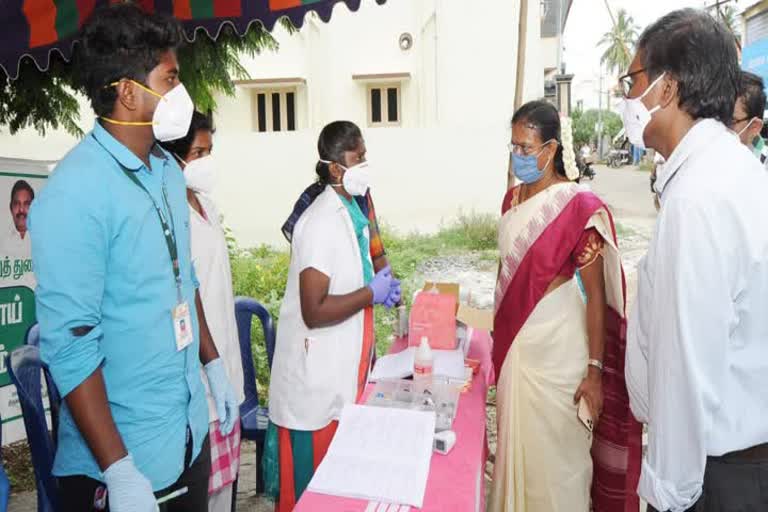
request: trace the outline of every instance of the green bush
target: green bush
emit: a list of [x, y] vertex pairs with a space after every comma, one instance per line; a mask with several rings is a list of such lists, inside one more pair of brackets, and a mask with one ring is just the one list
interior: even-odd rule
[[[416, 233], [402, 235], [382, 223], [382, 235], [388, 258], [395, 273], [402, 282], [403, 297], [407, 299], [424, 284], [416, 281], [419, 266], [432, 258], [473, 251], [488, 251], [496, 249], [497, 221], [493, 215], [486, 215], [473, 213], [467, 214], [460, 213], [457, 219], [432, 236]], [[235, 295], [254, 298], [268, 308], [277, 326], [280, 306], [286, 286], [290, 256], [287, 251], [279, 251], [267, 246], [245, 251], [238, 249], [234, 241], [230, 239], [230, 252]], [[252, 328], [252, 338], [253, 354], [261, 400], [266, 401], [269, 380], [269, 372], [263, 333], [259, 321], [254, 321]], [[375, 313], [376, 350], [379, 355], [385, 354], [389, 348], [397, 320], [397, 310], [389, 311], [382, 307], [377, 307]]]

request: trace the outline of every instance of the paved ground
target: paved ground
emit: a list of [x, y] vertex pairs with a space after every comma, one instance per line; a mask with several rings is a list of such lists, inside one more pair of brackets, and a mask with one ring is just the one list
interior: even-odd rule
[[596, 166], [597, 175], [594, 181], [585, 183], [607, 203], [614, 215], [615, 221], [620, 227], [619, 246], [627, 278], [628, 305], [631, 306], [636, 296], [636, 268], [640, 259], [645, 253], [655, 225], [656, 212], [649, 186], [649, 173], [629, 167], [614, 169], [603, 166]]
[[[271, 512], [275, 509], [273, 503], [262, 497], [256, 497], [256, 489], [255, 442], [244, 441], [241, 448], [241, 463], [240, 478], [237, 499], [237, 510], [252, 512]], [[8, 512], [32, 512], [37, 510], [37, 502], [35, 493], [27, 492], [11, 495]]]

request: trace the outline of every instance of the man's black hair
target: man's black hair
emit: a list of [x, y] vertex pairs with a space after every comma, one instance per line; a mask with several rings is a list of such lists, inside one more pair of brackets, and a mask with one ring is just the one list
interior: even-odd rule
[[730, 125], [737, 96], [740, 72], [736, 47], [733, 36], [723, 24], [701, 10], [689, 8], [675, 11], [661, 18], [644, 31], [638, 43], [638, 51], [650, 83], [663, 73], [678, 82], [679, 107], [694, 119], [713, 118]]
[[10, 204], [11, 208], [13, 204], [13, 200], [17, 193], [23, 190], [27, 191], [30, 194], [31, 200], [34, 200], [35, 196], [34, 190], [27, 181], [23, 180], [18, 180], [13, 186], [11, 191]]
[[117, 96], [116, 88], [110, 85], [124, 78], [131, 79], [146, 84], [147, 75], [158, 65], [162, 54], [170, 50], [174, 50], [182, 43], [182, 33], [179, 23], [173, 18], [160, 14], [149, 14], [133, 3], [120, 2], [97, 9], [83, 27], [76, 61], [79, 83], [90, 100], [95, 113], [100, 116], [107, 116], [112, 113]]
[[745, 108], [745, 112], [749, 119], [756, 118], [762, 120], [766, 106], [766, 96], [764, 83], [762, 78], [748, 71], [742, 71], [740, 77], [739, 98], [743, 101]]

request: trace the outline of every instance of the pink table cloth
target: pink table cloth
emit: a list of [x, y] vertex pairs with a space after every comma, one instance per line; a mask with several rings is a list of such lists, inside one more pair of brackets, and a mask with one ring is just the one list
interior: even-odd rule
[[[429, 512], [459, 512], [482, 511], [485, 507], [483, 476], [487, 454], [485, 405], [488, 388], [495, 379], [491, 357], [492, 340], [488, 332], [475, 330], [472, 334], [472, 340], [468, 356], [481, 361], [481, 369], [474, 378], [471, 390], [462, 394], [453, 427], [457, 437], [456, 445], [448, 455], [433, 454], [430, 467], [423, 508], [414, 510]], [[368, 506], [368, 501], [331, 496], [306, 491], [295, 508], [294, 512], [364, 512]], [[397, 352], [407, 347], [406, 340], [397, 340], [389, 351]], [[363, 402], [374, 387], [369, 384], [364, 395]]]

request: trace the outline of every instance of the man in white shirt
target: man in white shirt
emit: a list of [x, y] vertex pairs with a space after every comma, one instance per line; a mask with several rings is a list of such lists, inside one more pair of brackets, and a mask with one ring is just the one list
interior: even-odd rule
[[768, 231], [761, 224], [768, 216], [768, 174], [729, 128], [737, 92], [739, 68], [732, 36], [706, 13], [688, 9], [671, 13], [650, 26], [639, 39], [638, 52], [622, 82], [626, 99], [623, 116], [629, 138], [661, 153], [667, 162], [659, 167], [656, 187], [662, 205], [649, 251], [638, 267], [638, 297], [630, 321], [625, 372], [631, 406], [636, 417], [648, 425], [648, 446], [637, 493], [649, 503], [649, 510], [711, 512], [768, 511], [768, 357]]

